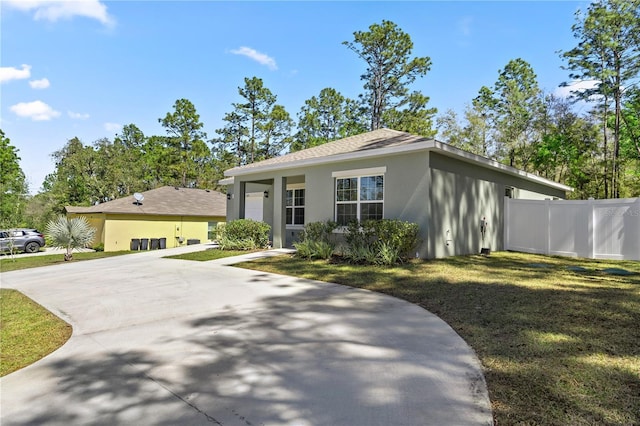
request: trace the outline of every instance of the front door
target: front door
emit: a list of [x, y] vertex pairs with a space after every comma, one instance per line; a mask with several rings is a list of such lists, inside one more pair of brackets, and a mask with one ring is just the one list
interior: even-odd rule
[[245, 219], [251, 219], [257, 221], [263, 221], [264, 196], [264, 192], [254, 192], [246, 194], [245, 205]]

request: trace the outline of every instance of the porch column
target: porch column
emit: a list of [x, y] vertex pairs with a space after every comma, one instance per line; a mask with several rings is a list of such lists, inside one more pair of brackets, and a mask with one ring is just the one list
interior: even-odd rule
[[233, 202], [234, 218], [227, 218], [227, 221], [244, 218], [245, 212], [246, 183], [241, 181], [236, 177], [234, 180], [234, 186], [232, 204]]
[[273, 248], [283, 248], [286, 244], [286, 217], [285, 213], [286, 205], [286, 177], [281, 178], [275, 178], [273, 186], [274, 197], [273, 228]]

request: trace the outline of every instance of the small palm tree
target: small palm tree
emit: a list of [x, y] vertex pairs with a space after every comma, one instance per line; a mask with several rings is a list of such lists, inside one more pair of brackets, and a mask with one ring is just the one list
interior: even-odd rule
[[69, 219], [64, 216], [59, 216], [57, 219], [49, 221], [46, 227], [46, 232], [51, 238], [54, 246], [62, 248], [66, 248], [66, 253], [64, 256], [64, 261], [72, 260], [72, 250], [85, 247], [91, 243], [95, 235], [96, 229], [90, 225], [86, 218], [82, 217], [78, 217]]

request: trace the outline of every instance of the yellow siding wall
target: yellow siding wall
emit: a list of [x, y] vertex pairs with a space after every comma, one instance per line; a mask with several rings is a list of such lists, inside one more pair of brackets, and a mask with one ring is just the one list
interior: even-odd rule
[[103, 242], [105, 251], [117, 251], [130, 250], [132, 238], [166, 238], [166, 248], [171, 248], [186, 245], [188, 240], [196, 239], [203, 243], [208, 242], [208, 222], [225, 222], [225, 217], [185, 217], [169, 216], [135, 215], [93, 214], [74, 214], [70, 213], [68, 218], [83, 216], [97, 229], [96, 236], [91, 247]]
[[189, 239], [199, 239], [201, 243], [208, 242], [208, 222], [225, 222], [225, 217], [186, 217], [164, 216], [118, 215], [107, 215], [105, 223], [105, 251], [115, 251], [130, 250], [131, 238], [166, 238], [166, 247], [171, 248], [186, 245]]
[[92, 227], [96, 228], [96, 232], [93, 240], [89, 246], [94, 247], [99, 244], [104, 242], [104, 234], [105, 214], [84, 214], [68, 213], [68, 218], [80, 217], [81, 216], [86, 218], [89, 223]]

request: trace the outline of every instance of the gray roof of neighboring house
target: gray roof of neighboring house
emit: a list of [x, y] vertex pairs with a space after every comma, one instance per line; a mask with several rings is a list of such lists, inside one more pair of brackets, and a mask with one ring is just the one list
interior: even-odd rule
[[160, 215], [175, 216], [226, 216], [226, 195], [216, 191], [199, 189], [183, 188], [165, 186], [141, 193], [145, 197], [138, 205], [132, 195], [88, 207], [81, 207], [67, 206], [65, 210], [69, 213], [99, 213], [122, 214]]
[[233, 177], [254, 173], [263, 172], [335, 162], [412, 152], [424, 150], [434, 150], [444, 155], [516, 176], [545, 185], [567, 191], [574, 191], [571, 187], [561, 184], [478, 155], [470, 153], [449, 145], [445, 143], [404, 132], [384, 128], [337, 140], [318, 146], [230, 169], [225, 172], [226, 179], [219, 181], [223, 185], [233, 184]]

